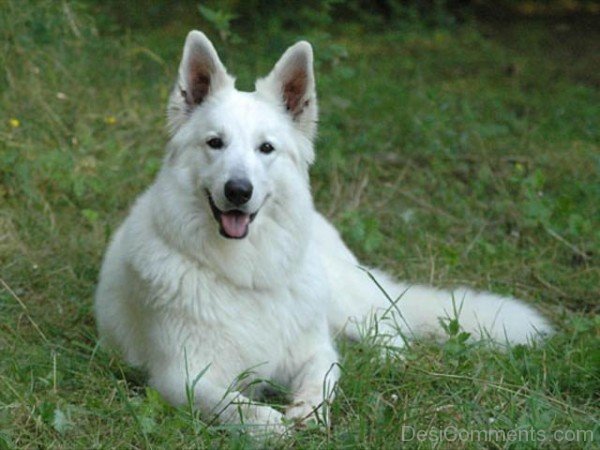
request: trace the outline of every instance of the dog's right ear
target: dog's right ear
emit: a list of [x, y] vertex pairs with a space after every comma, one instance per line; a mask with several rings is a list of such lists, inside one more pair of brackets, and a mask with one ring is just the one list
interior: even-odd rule
[[223, 88], [233, 87], [234, 80], [227, 72], [210, 40], [202, 32], [194, 30], [189, 33], [185, 42], [182, 59], [179, 67], [178, 80], [170, 97], [168, 105], [168, 126], [172, 134], [179, 129], [188, 118], [193, 110], [199, 105], [205, 101], [206, 97]]

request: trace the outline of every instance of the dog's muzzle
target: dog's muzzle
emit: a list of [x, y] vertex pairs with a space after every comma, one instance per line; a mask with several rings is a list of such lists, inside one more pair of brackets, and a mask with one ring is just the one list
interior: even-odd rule
[[224, 211], [220, 210], [216, 205], [209, 191], [206, 190], [208, 201], [213, 215], [215, 219], [219, 224], [219, 228], [220, 234], [226, 238], [233, 239], [242, 239], [246, 237], [248, 233], [250, 223], [254, 220], [259, 210], [251, 214], [235, 209]]

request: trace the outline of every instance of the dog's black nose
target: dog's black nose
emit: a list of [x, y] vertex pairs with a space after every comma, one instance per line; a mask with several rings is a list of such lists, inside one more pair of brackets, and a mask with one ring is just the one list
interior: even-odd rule
[[250, 200], [253, 191], [253, 187], [249, 180], [244, 178], [245, 179], [233, 179], [226, 182], [224, 188], [224, 192], [227, 199], [232, 203], [237, 206], [243, 205]]

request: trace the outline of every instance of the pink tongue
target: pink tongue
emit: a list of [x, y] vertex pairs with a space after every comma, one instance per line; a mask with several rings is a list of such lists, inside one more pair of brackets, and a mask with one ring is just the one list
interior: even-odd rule
[[250, 215], [237, 212], [225, 212], [221, 214], [221, 224], [223, 229], [228, 236], [236, 238], [241, 238], [246, 234], [248, 226], [250, 222]]

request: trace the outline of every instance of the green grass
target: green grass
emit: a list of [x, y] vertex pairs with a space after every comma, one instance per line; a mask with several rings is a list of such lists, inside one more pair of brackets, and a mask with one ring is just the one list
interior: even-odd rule
[[[351, 346], [341, 342], [343, 374], [330, 430], [308, 429], [277, 445], [286, 448], [395, 448], [414, 431], [429, 432], [430, 440], [407, 442], [410, 448], [538, 448], [540, 444], [527, 439], [435, 443], [436, 430], [489, 430], [552, 433], [581, 430], [578, 442], [563, 443], [564, 448], [597, 448], [599, 436], [600, 348], [599, 292], [600, 280], [600, 98], [597, 62], [599, 32], [535, 22], [512, 24], [468, 24], [457, 28], [425, 29], [414, 24], [377, 30], [352, 24], [300, 35], [241, 35], [245, 43], [218, 43], [225, 62], [247, 89], [255, 76], [265, 74], [283, 49], [297, 38], [307, 37], [315, 44], [321, 112], [318, 160], [312, 172], [317, 206], [341, 228], [345, 238], [365, 263], [385, 267], [405, 280], [446, 286], [463, 284], [521, 297], [547, 313], [559, 331], [546, 345], [500, 353], [454, 339], [442, 347], [429, 342], [413, 343], [403, 361], [376, 358], [377, 350], [365, 343]], [[144, 376], [97, 346], [91, 300], [103, 250], [134, 198], [150, 183], [159, 166], [165, 141], [164, 111], [185, 33], [200, 20], [189, 15], [176, 22], [119, 34], [108, 17], [66, 3], [7, 0], [0, 15], [0, 279], [0, 448], [247, 448], [253, 443], [202, 423], [191, 411], [166, 406], [154, 391], [144, 387]]]

